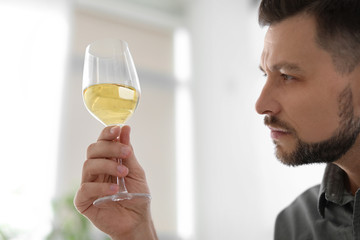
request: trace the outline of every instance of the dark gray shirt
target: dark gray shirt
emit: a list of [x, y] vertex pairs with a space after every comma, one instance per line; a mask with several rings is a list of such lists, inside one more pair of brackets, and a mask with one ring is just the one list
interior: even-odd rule
[[278, 215], [275, 226], [275, 240], [360, 240], [360, 193], [359, 189], [354, 197], [347, 190], [346, 186], [347, 181], [347, 177], [345, 172], [334, 164], [328, 164], [325, 171], [322, 183], [309, 189], [295, 199], [295, 201]]

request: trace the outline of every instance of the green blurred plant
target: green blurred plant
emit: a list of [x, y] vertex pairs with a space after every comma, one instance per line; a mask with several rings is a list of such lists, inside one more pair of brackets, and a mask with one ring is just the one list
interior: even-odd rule
[[0, 240], [10, 240], [14, 238], [18, 235], [20, 231], [16, 231], [9, 226], [7, 225], [0, 225]]
[[4, 233], [0, 228], [0, 240], [8, 240], [9, 238], [6, 233]]
[[[73, 204], [74, 194], [70, 194], [62, 198], [55, 200], [52, 205], [53, 207], [54, 219], [52, 223], [52, 230], [49, 234], [46, 239], [49, 240], [95, 240], [95, 236], [93, 236], [92, 225], [85, 217], [78, 213]], [[96, 240], [105, 240], [110, 238], [104, 236], [96, 236]]]

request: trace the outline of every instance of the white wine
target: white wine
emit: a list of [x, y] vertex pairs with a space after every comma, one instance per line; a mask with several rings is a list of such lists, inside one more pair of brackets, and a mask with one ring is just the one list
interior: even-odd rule
[[89, 87], [85, 89], [83, 93], [84, 99], [85, 104], [90, 112], [101, 122], [106, 125], [113, 125], [124, 124], [127, 119], [131, 116], [135, 109], [138, 103], [139, 98], [139, 94], [134, 88], [127, 86], [116, 84], [97, 84]]

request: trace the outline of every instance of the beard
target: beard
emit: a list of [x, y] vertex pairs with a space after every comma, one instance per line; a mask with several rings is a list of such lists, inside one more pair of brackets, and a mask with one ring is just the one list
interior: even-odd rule
[[[289, 153], [281, 151], [280, 146], [276, 146], [276, 156], [283, 164], [291, 166], [296, 166], [315, 163], [328, 163], [333, 162], [341, 158], [344, 154], [348, 152], [354, 144], [360, 132], [360, 118], [354, 116], [353, 98], [350, 86], [347, 86], [340, 94], [338, 98], [339, 116], [340, 121], [339, 126], [331, 137], [321, 142], [308, 143], [300, 139], [294, 128], [293, 128], [286, 123], [273, 116], [266, 116], [264, 120], [265, 125], [278, 126], [290, 132], [295, 138], [296, 143], [295, 146], [295, 150]], [[275, 141], [273, 142], [277, 145]]]

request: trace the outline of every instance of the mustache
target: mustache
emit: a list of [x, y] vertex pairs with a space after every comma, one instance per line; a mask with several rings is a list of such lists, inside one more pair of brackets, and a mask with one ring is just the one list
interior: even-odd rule
[[267, 126], [278, 127], [290, 132], [295, 132], [295, 129], [290, 126], [285, 122], [274, 116], [265, 116], [264, 119], [264, 124]]

